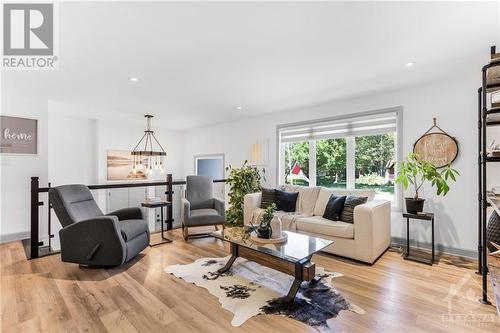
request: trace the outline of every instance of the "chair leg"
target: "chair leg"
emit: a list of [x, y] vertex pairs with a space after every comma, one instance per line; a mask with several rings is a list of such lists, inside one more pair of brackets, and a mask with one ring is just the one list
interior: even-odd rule
[[219, 230], [217, 225], [214, 225], [216, 231], [218, 231]]
[[184, 240], [187, 241], [189, 236], [189, 232], [187, 227], [183, 224], [182, 227], [182, 231]]

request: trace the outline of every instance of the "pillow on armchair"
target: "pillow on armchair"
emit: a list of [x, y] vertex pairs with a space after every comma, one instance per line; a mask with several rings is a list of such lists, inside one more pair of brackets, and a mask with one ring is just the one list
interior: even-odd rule
[[295, 212], [296, 210], [296, 205], [299, 192], [292, 193], [279, 190], [276, 189], [275, 192], [276, 196], [276, 200], [277, 210], [287, 212]]

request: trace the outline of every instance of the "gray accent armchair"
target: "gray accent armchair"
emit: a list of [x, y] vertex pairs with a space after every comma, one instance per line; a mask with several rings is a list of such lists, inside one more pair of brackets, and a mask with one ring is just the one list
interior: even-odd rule
[[59, 232], [61, 247], [61, 260], [87, 266], [101, 266], [105, 267], [122, 265], [130, 260], [148, 246], [150, 237], [148, 226], [144, 219], [140, 208], [126, 208], [104, 215], [96, 203], [90, 191], [87, 186], [74, 184], [55, 187], [49, 190], [49, 200], [63, 228]]
[[186, 241], [191, 237], [198, 237], [207, 236], [207, 234], [189, 234], [189, 227], [210, 226], [214, 225], [217, 231], [217, 225], [225, 226], [225, 202], [213, 197], [213, 181], [211, 177], [207, 176], [187, 176], [186, 183], [186, 198], [182, 199], [181, 211], [183, 236]]

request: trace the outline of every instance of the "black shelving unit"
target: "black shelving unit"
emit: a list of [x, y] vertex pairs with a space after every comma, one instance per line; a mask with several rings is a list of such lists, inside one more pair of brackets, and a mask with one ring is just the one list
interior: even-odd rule
[[[482, 85], [478, 90], [478, 199], [479, 203], [478, 208], [478, 274], [482, 274], [482, 297], [479, 301], [484, 304], [492, 304], [488, 301], [487, 292], [487, 278], [488, 274], [486, 229], [487, 225], [487, 207], [491, 205], [487, 202], [487, 164], [493, 162], [500, 162], [500, 157], [488, 156], [487, 149], [487, 129], [492, 126], [496, 126], [500, 125], [500, 108], [488, 109], [487, 100], [488, 94], [496, 91], [500, 91], [500, 84], [488, 82], [488, 70], [500, 66], [500, 61], [492, 61], [488, 64], [482, 67]], [[491, 59], [496, 53], [496, 46], [491, 46]]]

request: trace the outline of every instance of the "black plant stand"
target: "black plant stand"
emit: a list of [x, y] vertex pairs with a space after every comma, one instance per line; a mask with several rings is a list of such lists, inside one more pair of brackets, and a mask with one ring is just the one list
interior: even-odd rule
[[[432, 266], [435, 260], [435, 253], [434, 230], [434, 213], [417, 214], [403, 213], [403, 217], [407, 219], [407, 242], [406, 251], [403, 255], [404, 259], [415, 261], [431, 265]], [[426, 260], [422, 258], [415, 257], [410, 255], [410, 240], [409, 229], [410, 219], [415, 219], [419, 220], [430, 221], [431, 225], [432, 241], [431, 240], [432, 251], [431, 260]]]

